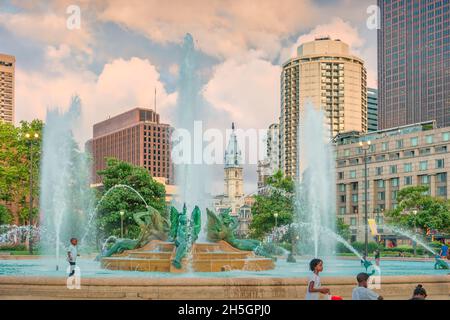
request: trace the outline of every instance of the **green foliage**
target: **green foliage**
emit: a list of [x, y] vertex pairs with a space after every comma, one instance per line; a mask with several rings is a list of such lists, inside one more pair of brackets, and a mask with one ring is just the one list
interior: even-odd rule
[[[104, 190], [99, 196], [99, 199], [112, 187], [119, 184], [130, 186], [140, 193], [147, 203], [149, 205], [156, 209], [166, 218], [165, 189], [164, 185], [154, 180], [146, 169], [112, 158], [107, 158], [107, 169], [97, 172], [103, 178]], [[133, 213], [146, 211], [145, 205], [138, 195], [128, 189], [118, 188], [108, 194], [106, 199], [102, 203], [97, 215], [99, 228], [103, 231], [105, 236], [113, 235], [120, 236], [121, 220], [120, 211], [124, 210], [124, 236], [130, 238], [137, 238], [140, 232], [140, 227], [134, 222]]]
[[[28, 200], [29, 194], [30, 158], [31, 152], [33, 156], [33, 197], [38, 200], [39, 191], [40, 153], [41, 148], [43, 127], [43, 122], [39, 120], [34, 120], [31, 122], [22, 121], [19, 127], [14, 127], [12, 124], [0, 122], [0, 201], [11, 202], [16, 202], [19, 206], [19, 212], [22, 212], [24, 208], [29, 206]], [[20, 214], [16, 219], [23, 224], [28, 222], [28, 216]], [[36, 139], [27, 139], [25, 134], [30, 134], [33, 138], [35, 133], [40, 136]], [[37, 209], [33, 214], [37, 217]]]
[[338, 234], [344, 239], [348, 241], [350, 241], [349, 240], [351, 236], [350, 226], [344, 223], [344, 219], [342, 218], [337, 218], [337, 222], [336, 229]]
[[0, 206], [0, 225], [5, 224], [10, 224], [12, 220], [12, 215], [8, 209], [5, 206], [1, 205]]
[[[353, 247], [360, 253], [363, 254], [365, 250], [365, 243], [363, 242], [352, 242], [351, 245]], [[379, 245], [375, 242], [368, 242], [368, 252], [369, 254], [373, 252], [377, 249], [382, 249], [382, 246]], [[351, 253], [351, 251], [341, 243], [337, 243], [337, 252], [340, 253]]]
[[[450, 202], [439, 198], [431, 197], [428, 193], [428, 186], [414, 186], [412, 187], [407, 187], [400, 190], [397, 197], [398, 205], [395, 209], [386, 212], [386, 216], [394, 223], [411, 229], [416, 228], [421, 229], [423, 234], [425, 233], [427, 229], [437, 230], [443, 233], [450, 233]], [[412, 213], [416, 210], [416, 214]]]
[[0, 251], [26, 251], [26, 246], [22, 244], [5, 244], [0, 246]]
[[[274, 188], [269, 195], [259, 195], [255, 196], [256, 200], [252, 207], [253, 220], [250, 226], [250, 237], [258, 239], [261, 239], [274, 228], [276, 221], [278, 226], [286, 225], [292, 223], [293, 220], [294, 210], [292, 198], [284, 193], [293, 193], [295, 188], [294, 181], [289, 177], [285, 177], [281, 171], [279, 171], [267, 179], [267, 184]], [[279, 214], [276, 220], [274, 216], [274, 213]]]

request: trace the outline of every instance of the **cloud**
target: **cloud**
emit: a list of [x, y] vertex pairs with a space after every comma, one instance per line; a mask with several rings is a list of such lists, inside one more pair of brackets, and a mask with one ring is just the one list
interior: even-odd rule
[[197, 41], [197, 46], [204, 52], [215, 57], [224, 58], [243, 53], [251, 49], [263, 50], [270, 57], [276, 56], [281, 48], [281, 41], [293, 35], [300, 28], [312, 26], [314, 18], [319, 16], [319, 11], [310, 0], [284, 0], [281, 6], [278, 1], [228, 1], [212, 0], [208, 1], [198, 0], [187, 1], [183, 0], [175, 0], [162, 2], [157, 0], [144, 1], [136, 0], [125, 1], [119, 0], [107, 0], [97, 6], [98, 20], [105, 22], [114, 22], [126, 28], [143, 34], [153, 41], [161, 44], [174, 43], [181, 43], [185, 33], [190, 32]]
[[371, 47], [367, 47], [365, 39], [361, 35], [356, 27], [352, 25], [350, 21], [345, 21], [339, 17], [333, 17], [329, 23], [318, 25], [309, 32], [304, 34], [301, 34], [293, 45], [283, 49], [280, 55], [280, 63], [284, 63], [291, 58], [297, 56], [297, 48], [302, 44], [306, 42], [313, 41], [316, 37], [325, 36], [329, 36], [333, 39], [339, 39], [349, 45], [351, 54], [361, 57], [365, 61], [365, 65], [368, 70], [368, 86], [377, 88], [376, 55], [376, 48]]
[[266, 60], [261, 58], [261, 53], [252, 51], [245, 55], [227, 60], [215, 67], [212, 77], [206, 85], [203, 94], [203, 96], [208, 103], [219, 112], [224, 112], [241, 128], [248, 128], [263, 129], [268, 127], [272, 123], [278, 121], [279, 113], [279, 101], [280, 93], [279, 87], [280, 67], [272, 64]]
[[106, 65], [99, 76], [89, 71], [63, 69], [57, 74], [30, 73], [20, 69], [17, 70], [16, 87], [16, 107], [17, 119], [24, 120], [30, 120], [36, 118], [45, 119], [47, 109], [57, 107], [63, 110], [67, 110], [70, 99], [73, 94], [78, 94], [82, 101], [82, 126], [76, 134], [77, 140], [81, 143], [92, 136], [92, 124], [104, 120], [109, 116], [113, 116], [137, 106], [153, 107], [154, 90], [156, 86], [158, 97], [158, 111], [162, 117], [162, 121], [168, 121], [165, 115], [169, 114], [176, 101], [176, 93], [169, 94], [160, 80], [160, 74], [150, 61], [136, 58], [132, 58], [128, 60], [117, 59]]
[[56, 46], [65, 45], [84, 54], [91, 55], [92, 51], [91, 46], [93, 42], [93, 38], [86, 23], [81, 29], [69, 30], [66, 26], [67, 16], [63, 10], [60, 14], [49, 12], [30, 11], [26, 13], [22, 12], [16, 13], [0, 13], [0, 25], [16, 36], [21, 38], [28, 39], [47, 46]]
[[308, 33], [300, 35], [296, 40], [295, 44], [283, 50], [281, 57], [282, 63], [291, 58], [297, 56], [297, 49], [302, 43], [313, 41], [316, 37], [329, 36], [333, 39], [339, 39], [349, 45], [351, 53], [357, 55], [360, 51], [365, 42], [363, 38], [359, 34], [357, 28], [353, 27], [350, 22], [345, 21], [335, 16], [329, 23], [318, 25]]

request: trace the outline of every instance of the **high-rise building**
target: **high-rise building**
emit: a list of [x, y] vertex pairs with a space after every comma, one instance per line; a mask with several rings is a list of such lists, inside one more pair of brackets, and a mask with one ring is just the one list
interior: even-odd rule
[[[336, 137], [336, 174], [337, 194], [336, 204], [338, 217], [343, 218], [345, 223], [349, 225], [352, 233], [352, 241], [359, 240], [364, 240], [365, 193], [364, 182], [365, 178], [364, 165], [364, 152], [359, 143], [370, 141], [370, 147], [367, 151], [367, 175], [368, 183], [367, 187], [368, 217], [377, 220], [379, 225], [383, 224], [384, 212], [396, 207], [398, 203], [397, 196], [400, 189], [408, 186], [425, 185], [429, 187], [429, 195], [450, 200], [450, 128], [437, 128], [434, 121], [421, 123], [364, 134], [356, 132], [343, 133]], [[386, 232], [379, 231], [388, 236]]]
[[258, 182], [257, 184], [259, 189], [263, 188], [266, 184], [266, 179], [280, 169], [280, 155], [279, 124], [275, 123], [270, 125], [267, 132], [266, 143], [266, 154], [264, 159], [259, 161], [257, 165]]
[[378, 76], [379, 102], [379, 129], [386, 129], [426, 121], [435, 120], [438, 127], [450, 126], [450, 4], [448, 0], [440, 1], [421, 0], [407, 1], [400, 1], [378, 0], [378, 5], [380, 9], [380, 27], [378, 31]]
[[297, 56], [283, 64], [281, 76], [281, 93], [280, 136], [281, 141], [280, 156], [280, 166], [286, 176], [297, 176], [297, 142], [298, 126], [306, 105], [311, 103], [313, 107], [324, 110], [326, 117], [326, 123], [330, 129], [330, 134], [334, 136], [341, 132], [353, 130], [367, 132], [367, 91], [366, 84], [367, 80], [366, 71], [363, 60], [350, 54], [348, 45], [339, 40], [331, 40], [328, 36], [305, 43], [298, 47]]
[[141, 108], [136, 108], [93, 125], [93, 139], [88, 142], [86, 148], [93, 154], [93, 174], [95, 183], [101, 183], [101, 178], [97, 175], [97, 171], [105, 169], [106, 165], [106, 158], [111, 157], [139, 166], [146, 168], [153, 177], [157, 177], [164, 178], [167, 184], [173, 184], [173, 165], [171, 159], [171, 139], [172, 127], [167, 124], [160, 123], [160, 116], [151, 109]]
[[15, 57], [10, 55], [0, 54], [0, 121], [6, 121], [4, 122], [14, 123], [15, 117]]
[[368, 88], [367, 91], [368, 113], [368, 130], [369, 132], [373, 132], [378, 130], [378, 89]]
[[267, 134], [267, 158], [269, 161], [271, 174], [272, 174], [279, 170], [280, 166], [280, 159], [279, 128], [279, 124], [275, 123], [270, 125]]

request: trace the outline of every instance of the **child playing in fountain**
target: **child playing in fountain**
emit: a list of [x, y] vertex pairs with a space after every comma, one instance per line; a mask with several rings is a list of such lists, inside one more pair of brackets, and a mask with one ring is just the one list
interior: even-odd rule
[[309, 278], [308, 283], [306, 296], [305, 300], [319, 300], [319, 293], [326, 294], [330, 294], [330, 289], [321, 286], [321, 282], [320, 280], [319, 273], [323, 271], [323, 261], [319, 259], [313, 259], [310, 263], [310, 270], [313, 272]]
[[67, 254], [67, 259], [70, 265], [70, 270], [69, 277], [72, 277], [75, 273], [76, 260], [79, 255], [78, 252], [77, 246], [77, 242], [78, 242], [76, 238], [71, 238], [70, 241], [71, 244], [68, 249]]
[[367, 287], [368, 285], [369, 274], [362, 272], [364, 273], [359, 273], [357, 276], [358, 287], [354, 288], [352, 292], [352, 300], [383, 300], [383, 297], [379, 295], [378, 294]]

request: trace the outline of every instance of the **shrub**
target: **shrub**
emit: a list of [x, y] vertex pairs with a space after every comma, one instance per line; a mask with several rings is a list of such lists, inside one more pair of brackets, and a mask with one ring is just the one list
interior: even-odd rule
[[26, 250], [26, 246], [22, 244], [6, 244], [4, 245], [0, 245], [0, 251], [24, 251]]

